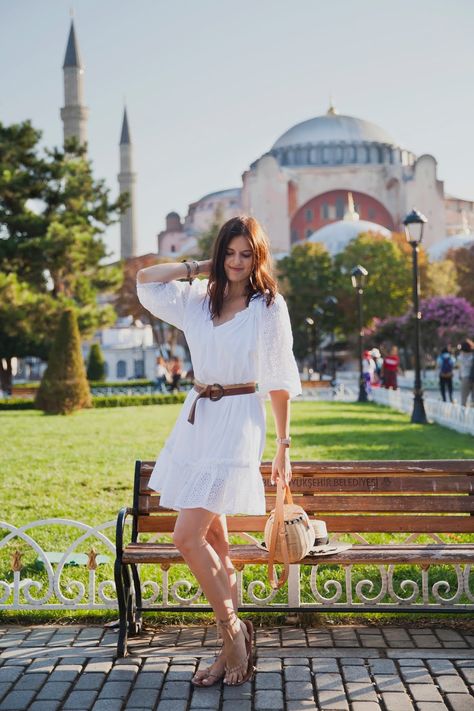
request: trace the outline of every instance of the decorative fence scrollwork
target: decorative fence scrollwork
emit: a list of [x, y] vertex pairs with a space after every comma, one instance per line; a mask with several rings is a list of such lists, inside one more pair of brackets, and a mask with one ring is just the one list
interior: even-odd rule
[[[113, 575], [115, 545], [105, 532], [112, 536], [116, 521], [110, 521], [94, 526], [66, 519], [52, 518], [35, 521], [19, 527], [0, 521], [0, 610], [98, 610], [115, 609], [117, 605]], [[328, 558], [311, 566], [292, 565], [288, 585], [279, 591], [272, 590], [268, 582], [266, 566], [247, 566], [237, 570], [238, 601], [244, 609], [278, 609], [288, 607], [304, 610], [336, 610], [342, 608], [356, 611], [371, 607], [383, 610], [472, 609], [474, 602], [474, 574], [469, 564], [421, 566], [405, 565], [338, 566]], [[144, 606], [168, 610], [185, 609], [206, 604], [201, 590], [185, 565], [140, 566]], [[63, 543], [62, 551], [54, 557], [48, 552], [50, 540]], [[359, 534], [352, 534], [354, 544], [367, 544], [367, 540]], [[415, 544], [420, 534], [410, 534], [403, 543]], [[443, 543], [441, 537], [431, 534], [431, 539], [438, 544]], [[51, 529], [61, 531], [52, 540]], [[336, 541], [341, 535], [335, 535], [331, 541]], [[254, 539], [246, 534], [249, 541]]]

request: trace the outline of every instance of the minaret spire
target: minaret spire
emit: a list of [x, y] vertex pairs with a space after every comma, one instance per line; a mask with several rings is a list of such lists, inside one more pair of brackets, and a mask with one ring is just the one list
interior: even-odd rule
[[130, 205], [125, 212], [121, 215], [120, 228], [120, 255], [121, 259], [126, 259], [137, 255], [136, 234], [135, 207], [135, 189], [136, 173], [133, 172], [132, 147], [127, 110], [125, 106], [124, 109], [120, 141], [120, 172], [118, 176], [120, 194], [127, 193], [129, 194]]
[[88, 109], [84, 104], [84, 97], [83, 84], [84, 70], [75, 31], [74, 21], [72, 18], [63, 66], [64, 80], [64, 106], [61, 110], [61, 116], [63, 123], [64, 140], [75, 136], [82, 146], [87, 143], [87, 125]]

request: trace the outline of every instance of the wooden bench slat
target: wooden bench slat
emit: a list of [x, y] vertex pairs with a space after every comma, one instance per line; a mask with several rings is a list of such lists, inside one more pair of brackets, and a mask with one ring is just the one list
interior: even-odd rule
[[[330, 516], [321, 517], [326, 521], [329, 532], [388, 532], [434, 532], [438, 533], [451, 532], [457, 532], [474, 533], [474, 516], [464, 515], [455, 516], [445, 515], [432, 516], [428, 515], [402, 515], [380, 514], [382, 515], [352, 516], [348, 515]], [[173, 531], [177, 515], [165, 515], [147, 516], [138, 516], [138, 531], [142, 533], [148, 532], [169, 533]], [[234, 516], [226, 518], [229, 532], [263, 532], [267, 518], [266, 516]]]
[[[474, 497], [465, 495], [440, 496], [432, 495], [425, 496], [407, 495], [373, 495], [369, 497], [362, 495], [330, 495], [312, 495], [294, 496], [294, 503], [302, 506], [309, 515], [325, 512], [392, 512], [428, 512], [446, 513], [450, 512], [461, 513], [474, 512]], [[171, 510], [160, 507], [160, 496], [141, 496], [139, 500], [139, 512], [144, 514], [162, 513]], [[268, 513], [274, 508], [276, 497], [267, 495], [265, 500]]]
[[[474, 477], [463, 475], [433, 476], [420, 476], [412, 477], [387, 475], [375, 477], [348, 476], [334, 477], [327, 475], [323, 477], [318, 476], [308, 477], [293, 476], [291, 487], [292, 493], [357, 493], [437, 493], [441, 494], [446, 493], [474, 493]], [[149, 474], [141, 478], [140, 495], [156, 495], [155, 491], [148, 488]], [[265, 491], [270, 494], [275, 491], [275, 486], [270, 484], [269, 478], [263, 478]]]
[[[363, 460], [358, 461], [350, 460], [302, 461], [292, 461], [292, 472], [301, 476], [328, 475], [345, 475], [354, 474], [359, 475], [379, 473], [397, 474], [442, 475], [449, 475], [454, 473], [474, 475], [474, 459], [454, 460]], [[141, 473], [145, 475], [150, 474], [156, 462], [150, 461], [141, 461]], [[271, 462], [266, 461], [261, 464], [262, 473], [268, 476], [271, 472]]]
[[[474, 545], [464, 544], [452, 544], [448, 546], [432, 545], [423, 546], [415, 545], [399, 545], [381, 546], [356, 544], [349, 550], [330, 556], [310, 557], [301, 561], [301, 564], [314, 564], [316, 560], [320, 564], [427, 564], [451, 564], [474, 563]], [[123, 559], [124, 563], [156, 563], [167, 564], [184, 563], [182, 556], [172, 544], [129, 544], [124, 550]], [[266, 552], [251, 544], [230, 545], [230, 556], [233, 562], [239, 564], [266, 564], [269, 560]]]

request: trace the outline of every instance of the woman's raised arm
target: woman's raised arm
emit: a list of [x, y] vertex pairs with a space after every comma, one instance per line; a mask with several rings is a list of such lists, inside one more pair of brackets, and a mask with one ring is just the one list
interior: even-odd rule
[[[178, 263], [165, 263], [155, 265], [141, 269], [137, 273], [137, 282], [140, 284], [155, 282], [167, 283], [173, 280], [182, 279], [188, 277], [188, 271], [184, 262]], [[211, 260], [198, 261], [199, 267], [199, 274], [208, 276], [211, 264]]]

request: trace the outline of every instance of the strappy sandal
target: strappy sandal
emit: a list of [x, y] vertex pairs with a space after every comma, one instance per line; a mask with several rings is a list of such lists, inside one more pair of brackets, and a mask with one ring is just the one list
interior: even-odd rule
[[[255, 670], [253, 665], [252, 642], [252, 638], [250, 632], [250, 626], [245, 622], [239, 619], [234, 611], [232, 612], [228, 620], [219, 620], [219, 625], [221, 630], [225, 630], [227, 634], [234, 643], [236, 637], [231, 636], [230, 629], [233, 623], [234, 625], [236, 620], [239, 622], [241, 631], [244, 636], [245, 642], [246, 656], [244, 661], [233, 667], [225, 666], [225, 670], [226, 676], [233, 673], [242, 672], [245, 668], [245, 673], [240, 681], [231, 684], [224, 679], [224, 684], [235, 686], [242, 685], [251, 679]], [[251, 626], [253, 624], [249, 621]]]
[[[218, 674], [210, 672], [211, 667], [212, 669], [213, 663], [208, 668], [203, 670], [204, 673], [202, 677], [197, 678], [193, 677], [191, 680], [191, 682], [194, 686], [207, 688], [212, 686], [222, 679], [225, 675], [225, 665], [222, 673]], [[204, 683], [204, 680], [214, 679], [209, 683]], [[219, 655], [217, 655], [215, 661], [217, 661]]]

